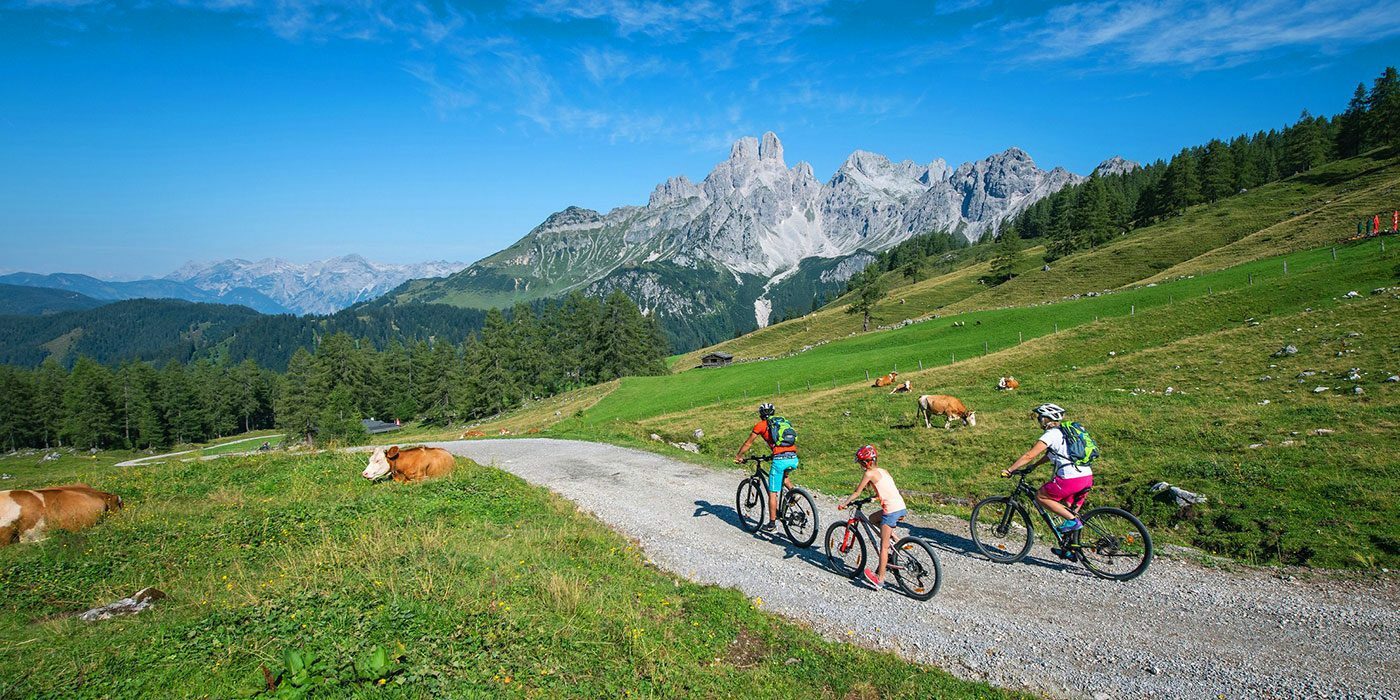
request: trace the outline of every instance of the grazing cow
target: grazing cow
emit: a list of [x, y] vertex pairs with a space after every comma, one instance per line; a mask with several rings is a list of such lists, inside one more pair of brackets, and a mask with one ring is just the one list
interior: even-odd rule
[[898, 375], [898, 371], [893, 371], [876, 379], [874, 387], [883, 387], [890, 386]]
[[362, 475], [365, 479], [378, 480], [389, 476], [395, 481], [406, 483], [439, 477], [450, 473], [455, 465], [454, 457], [446, 450], [422, 446], [402, 449], [397, 446], [392, 446], [387, 449], [378, 446], [373, 453]]
[[1000, 390], [1014, 390], [1020, 387], [1019, 382], [1012, 376], [1006, 376], [999, 379], [997, 387]]
[[889, 393], [892, 395], [898, 393], [909, 393], [912, 389], [912, 385], [910, 380], [907, 380], [897, 386]]
[[923, 418], [927, 428], [931, 428], [931, 419], [933, 415], [945, 415], [945, 430], [949, 429], [953, 420], [960, 420], [967, 426], [972, 427], [976, 426], [975, 412], [968, 410], [961, 400], [955, 397], [946, 395], [923, 395], [918, 400], [919, 416]]
[[43, 539], [49, 529], [60, 529], [74, 532], [93, 525], [106, 513], [123, 507], [121, 498], [114, 494], [98, 491], [83, 483], [41, 489], [0, 491], [0, 547], [16, 542], [36, 542]]

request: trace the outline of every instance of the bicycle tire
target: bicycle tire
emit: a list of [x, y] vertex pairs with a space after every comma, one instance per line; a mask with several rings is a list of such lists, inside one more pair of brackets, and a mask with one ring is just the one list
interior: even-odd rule
[[786, 505], [781, 510], [784, 531], [795, 545], [801, 548], [811, 547], [817, 537], [819, 527], [818, 514], [814, 499], [806, 490], [795, 486], [785, 496]]
[[894, 550], [899, 553], [901, 566], [894, 571], [896, 579], [906, 594], [917, 600], [925, 601], [936, 595], [941, 586], [941, 563], [935, 550], [922, 538], [907, 536], [895, 543]]
[[747, 532], [754, 533], [763, 524], [767, 506], [767, 492], [757, 479], [751, 477], [742, 480], [736, 492], [736, 501], [735, 508], [741, 529]]
[[[1129, 512], [1113, 507], [1097, 507], [1080, 517], [1084, 527], [1075, 532], [1074, 546], [1079, 559], [1088, 571], [1100, 578], [1121, 581], [1126, 581], [1136, 578], [1146, 571], [1153, 558], [1153, 546], [1150, 534], [1141, 521]], [[1112, 571], [1105, 565], [1121, 560], [1133, 567], [1125, 571]]]
[[[828, 563], [833, 570], [850, 578], [858, 577], [864, 569], [866, 561], [866, 547], [859, 529], [850, 526], [847, 521], [833, 523], [828, 529], [824, 540]], [[851, 533], [851, 542], [846, 552], [839, 551], [849, 529]]]
[[[1011, 497], [997, 496], [985, 499], [975, 505], [970, 518], [970, 532], [972, 540], [979, 550], [993, 562], [1008, 564], [1018, 562], [1030, 552], [1034, 538], [1029, 513]], [[1018, 526], [1024, 537], [1017, 531]]]

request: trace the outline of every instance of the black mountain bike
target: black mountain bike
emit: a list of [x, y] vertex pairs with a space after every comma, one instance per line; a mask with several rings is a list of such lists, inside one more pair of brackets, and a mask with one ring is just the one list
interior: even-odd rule
[[[813, 498], [807, 491], [799, 487], [789, 488], [785, 485], [780, 493], [777, 518], [790, 540], [799, 547], [805, 548], [811, 546], [816, 538], [819, 525], [816, 506]], [[740, 483], [736, 495], [736, 508], [742, 528], [748, 532], [754, 532], [767, 520], [766, 513], [769, 504], [768, 471], [762, 464], [773, 460], [771, 455], [748, 456], [744, 461], [755, 462], [755, 472]]]
[[[866, 568], [867, 540], [878, 561], [881, 539], [880, 532], [862, 511], [862, 507], [875, 497], [867, 497], [849, 503], [850, 517], [845, 521], [832, 524], [825, 534], [825, 548], [829, 564], [837, 571], [853, 578]], [[896, 580], [909, 596], [921, 601], [931, 599], [941, 587], [941, 563], [934, 549], [922, 538], [907, 536], [893, 542], [886, 568], [894, 572]]]
[[[1081, 562], [1089, 572], [1101, 578], [1123, 581], [1133, 579], [1146, 571], [1152, 559], [1153, 551], [1151, 536], [1139, 519], [1122, 509], [1110, 507], [1095, 508], [1080, 515], [1074, 507], [1069, 508], [1080, 520], [1084, 527], [1068, 534], [1059, 533], [1051, 513], [1035, 500], [1037, 489], [1025, 482], [1030, 469], [1022, 469], [1011, 474], [1019, 477], [1010, 496], [996, 496], [985, 499], [974, 506], [970, 521], [971, 537], [980, 551], [994, 562], [1013, 563], [1022, 560], [1031, 550], [1034, 537], [1029, 513], [1024, 504], [1027, 500], [1033, 505], [1057, 542], [1052, 552], [1064, 560]], [[1079, 492], [1070, 502], [1082, 505], [1085, 492]]]

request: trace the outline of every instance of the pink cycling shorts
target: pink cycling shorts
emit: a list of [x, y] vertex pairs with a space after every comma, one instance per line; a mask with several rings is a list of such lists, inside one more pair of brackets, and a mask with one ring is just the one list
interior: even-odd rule
[[1057, 501], [1068, 503], [1075, 494], [1093, 485], [1093, 475], [1080, 476], [1082, 477], [1064, 478], [1057, 475], [1041, 487], [1041, 493]]

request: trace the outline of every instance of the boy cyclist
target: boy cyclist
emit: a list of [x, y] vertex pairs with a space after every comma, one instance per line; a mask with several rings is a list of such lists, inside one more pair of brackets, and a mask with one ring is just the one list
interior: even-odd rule
[[1051, 479], [1044, 484], [1037, 493], [1036, 500], [1047, 509], [1066, 520], [1056, 528], [1063, 535], [1082, 528], [1082, 524], [1065, 505], [1077, 494], [1093, 485], [1092, 469], [1087, 463], [1078, 465], [1070, 458], [1067, 441], [1060, 426], [1064, 416], [1064, 408], [1048, 403], [1036, 407], [1031, 413], [1043, 431], [1034, 446], [1014, 462], [1010, 468], [1000, 471], [1004, 479], [1023, 467], [1033, 468], [1048, 461], [1053, 464], [1055, 471]]
[[878, 569], [874, 572], [867, 568], [863, 572], [864, 580], [878, 591], [884, 580], [893, 533], [893, 526], [907, 514], [906, 506], [890, 474], [876, 464], [878, 454], [875, 446], [867, 445], [855, 452], [855, 460], [864, 471], [863, 477], [853, 493], [838, 504], [838, 510], [844, 510], [848, 503], [859, 498], [867, 486], [873, 486], [881, 505], [881, 514], [872, 514], [869, 518], [872, 525], [880, 525], [881, 541]]
[[791, 488], [791, 482], [787, 474], [800, 466], [795, 444], [784, 445], [780, 441], [782, 436], [774, 437], [771, 420], [777, 411], [772, 403], [764, 403], [758, 407], [759, 421], [754, 425], [750, 434], [739, 450], [734, 460], [736, 464], [742, 463], [746, 454], [756, 439], [760, 437], [767, 443], [773, 456], [770, 467], [768, 487], [769, 493], [769, 520], [759, 528], [765, 532], [773, 532], [776, 528], [776, 523], [779, 495], [784, 485]]

